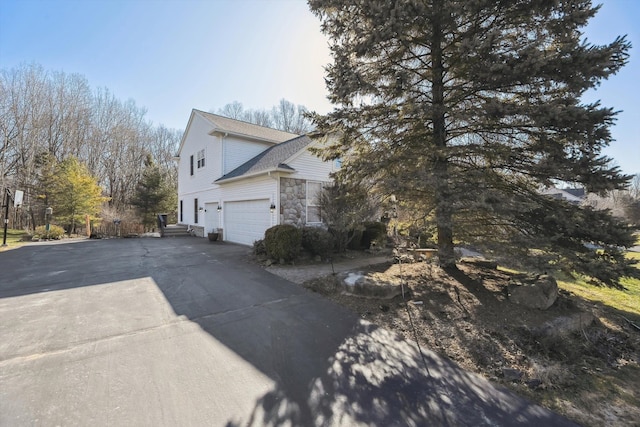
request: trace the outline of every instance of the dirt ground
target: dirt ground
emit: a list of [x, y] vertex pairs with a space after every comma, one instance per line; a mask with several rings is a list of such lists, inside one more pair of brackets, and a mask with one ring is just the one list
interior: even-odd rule
[[[325, 272], [321, 277], [313, 277], [313, 268], [305, 267], [308, 278], [302, 285], [352, 309], [362, 317], [400, 334], [404, 337], [451, 359], [466, 369], [478, 373], [586, 426], [640, 426], [640, 333], [624, 319], [628, 314], [589, 302], [562, 291], [557, 301], [547, 310], [530, 309], [514, 304], [508, 300], [505, 288], [509, 280], [509, 274], [498, 270], [463, 264], [459, 264], [459, 272], [447, 273], [432, 263], [395, 264], [390, 262], [357, 269], [381, 281], [399, 279], [406, 285], [405, 299], [401, 296], [386, 300], [346, 295], [337, 290], [338, 275]], [[594, 323], [566, 334], [552, 334], [544, 325], [556, 319], [574, 315], [581, 317], [581, 313], [591, 313], [596, 317]], [[297, 269], [291, 266], [283, 268], [279, 272]], [[347, 270], [348, 263], [337, 270]], [[637, 324], [640, 319], [631, 319]]]

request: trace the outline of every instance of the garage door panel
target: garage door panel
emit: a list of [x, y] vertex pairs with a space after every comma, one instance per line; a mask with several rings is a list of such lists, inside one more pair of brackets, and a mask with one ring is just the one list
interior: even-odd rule
[[231, 202], [226, 202], [223, 209], [225, 225], [224, 230], [225, 240], [248, 245], [252, 245], [255, 240], [263, 239], [265, 230], [271, 226], [270, 202], [268, 198], [261, 200], [254, 200]]

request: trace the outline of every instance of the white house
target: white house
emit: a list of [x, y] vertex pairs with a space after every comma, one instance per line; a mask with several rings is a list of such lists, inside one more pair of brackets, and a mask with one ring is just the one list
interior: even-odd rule
[[178, 223], [191, 227], [198, 236], [204, 236], [215, 229], [222, 230], [223, 240], [250, 245], [256, 240], [263, 238], [265, 229], [277, 224], [314, 225], [321, 223], [317, 195], [323, 184], [331, 181], [330, 174], [338, 165], [333, 162], [325, 162], [310, 152], [309, 148], [318, 144], [306, 136], [300, 136], [193, 109], [178, 151]]
[[569, 188], [561, 189], [553, 187], [548, 187], [541, 190], [540, 193], [556, 199], [563, 199], [573, 204], [580, 204], [585, 200], [586, 193], [584, 188]]

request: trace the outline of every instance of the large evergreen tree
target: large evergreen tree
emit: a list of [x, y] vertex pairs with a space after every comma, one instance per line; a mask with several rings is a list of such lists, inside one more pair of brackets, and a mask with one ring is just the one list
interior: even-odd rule
[[[588, 273], [613, 286], [620, 276], [635, 274], [618, 247], [632, 245], [631, 231], [605, 213], [587, 210], [539, 195], [540, 188], [558, 181], [583, 185], [590, 191], [599, 192], [624, 187], [628, 180], [600, 151], [611, 142], [610, 128], [616, 112], [597, 103], [583, 103], [582, 95], [616, 72], [627, 62], [630, 45], [623, 36], [600, 47], [583, 40], [581, 29], [598, 10], [585, 0], [362, 0], [346, 2], [339, 0], [308, 0], [312, 11], [321, 19], [323, 32], [329, 36], [334, 63], [327, 67], [327, 86], [336, 109], [327, 115], [314, 117], [320, 131], [336, 131], [340, 137], [324, 156], [344, 159], [340, 179], [376, 182], [385, 191], [421, 203], [421, 217], [429, 217], [436, 226], [441, 266], [455, 268], [454, 241], [484, 243], [489, 247], [523, 251], [524, 259], [561, 263], [568, 268]], [[586, 241], [602, 247], [604, 251], [592, 251], [585, 246]]]

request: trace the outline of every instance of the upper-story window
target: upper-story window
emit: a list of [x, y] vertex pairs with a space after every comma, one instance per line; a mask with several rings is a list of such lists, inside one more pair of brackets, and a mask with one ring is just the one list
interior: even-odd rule
[[205, 150], [203, 149], [197, 152], [197, 168], [199, 169], [204, 167], [205, 165]]

